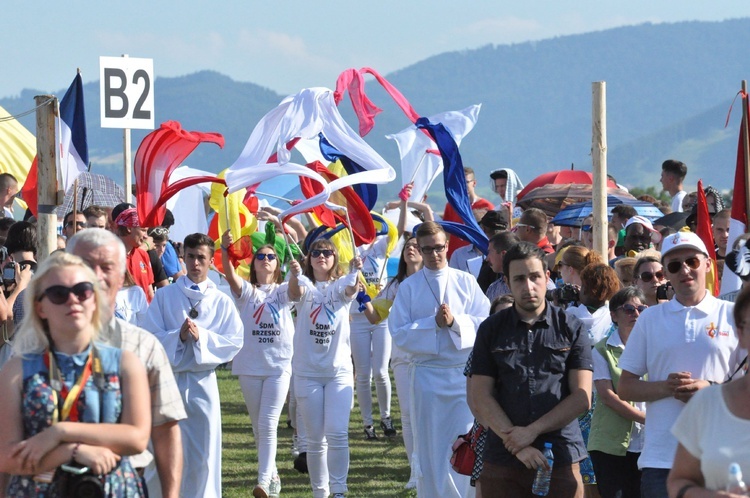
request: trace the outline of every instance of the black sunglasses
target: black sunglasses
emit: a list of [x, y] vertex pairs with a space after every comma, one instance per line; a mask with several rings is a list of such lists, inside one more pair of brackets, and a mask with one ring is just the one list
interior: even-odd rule
[[268, 261], [273, 261], [277, 259], [277, 255], [270, 253], [259, 253], [255, 255], [255, 259], [262, 261], [266, 259], [268, 259]]
[[429, 255], [433, 253], [441, 253], [446, 249], [446, 245], [438, 245], [433, 247], [429, 246], [420, 247], [420, 251], [425, 255]]
[[645, 271], [640, 274], [639, 278], [645, 283], [651, 282], [655, 276], [657, 280], [661, 280], [664, 278], [664, 274], [662, 270], [655, 272], [653, 272]]
[[626, 314], [630, 315], [634, 315], [636, 311], [640, 314], [648, 308], [648, 305], [643, 305], [635, 306], [631, 304], [627, 303], [622, 305], [617, 309], [622, 309]]
[[334, 255], [334, 251], [330, 249], [315, 249], [310, 251], [310, 255], [314, 258], [318, 258], [322, 255], [326, 258], [332, 257]]
[[45, 296], [55, 305], [60, 305], [67, 302], [71, 293], [75, 295], [79, 302], [85, 301], [91, 298], [94, 293], [94, 285], [90, 282], [81, 282], [71, 287], [56, 285], [48, 287], [37, 299], [37, 301], [42, 301]]
[[683, 264], [686, 264], [690, 269], [695, 270], [699, 268], [702, 262], [700, 258], [695, 256], [682, 261], [673, 261], [667, 264], [667, 270], [671, 273], [678, 273], [682, 268]]

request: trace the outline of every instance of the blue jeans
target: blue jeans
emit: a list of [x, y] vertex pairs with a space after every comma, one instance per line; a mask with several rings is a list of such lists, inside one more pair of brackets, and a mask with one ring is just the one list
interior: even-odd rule
[[667, 487], [666, 482], [670, 469], [650, 468], [643, 468], [641, 478], [641, 498], [668, 498]]

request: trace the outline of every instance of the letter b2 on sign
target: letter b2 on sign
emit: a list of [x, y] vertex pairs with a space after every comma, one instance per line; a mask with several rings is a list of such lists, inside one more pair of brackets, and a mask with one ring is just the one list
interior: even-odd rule
[[109, 128], [154, 129], [154, 94], [153, 59], [148, 59], [121, 57], [100, 57], [101, 127]]

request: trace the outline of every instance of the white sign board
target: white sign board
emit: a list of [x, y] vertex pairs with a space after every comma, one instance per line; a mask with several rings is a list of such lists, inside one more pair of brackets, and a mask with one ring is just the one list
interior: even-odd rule
[[101, 126], [105, 128], [154, 129], [154, 86], [153, 59], [121, 57], [100, 57], [100, 88]]

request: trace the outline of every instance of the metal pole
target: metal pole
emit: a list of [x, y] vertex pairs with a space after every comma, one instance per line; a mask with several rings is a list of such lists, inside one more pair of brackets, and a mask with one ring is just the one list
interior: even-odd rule
[[57, 219], [56, 210], [58, 197], [57, 188], [57, 168], [56, 164], [57, 148], [55, 134], [55, 119], [59, 114], [58, 100], [54, 96], [46, 95], [35, 96], [35, 103], [37, 107], [36, 118], [37, 154], [38, 161], [37, 180], [38, 190], [37, 197], [38, 209], [37, 218], [38, 222], [37, 227], [38, 240], [37, 245], [37, 259], [40, 264], [57, 246]]
[[593, 165], [592, 206], [593, 220], [593, 249], [601, 254], [605, 261], [608, 259], [608, 235], [607, 200], [607, 147], [606, 124], [606, 82], [592, 82], [592, 148], [591, 152]]

